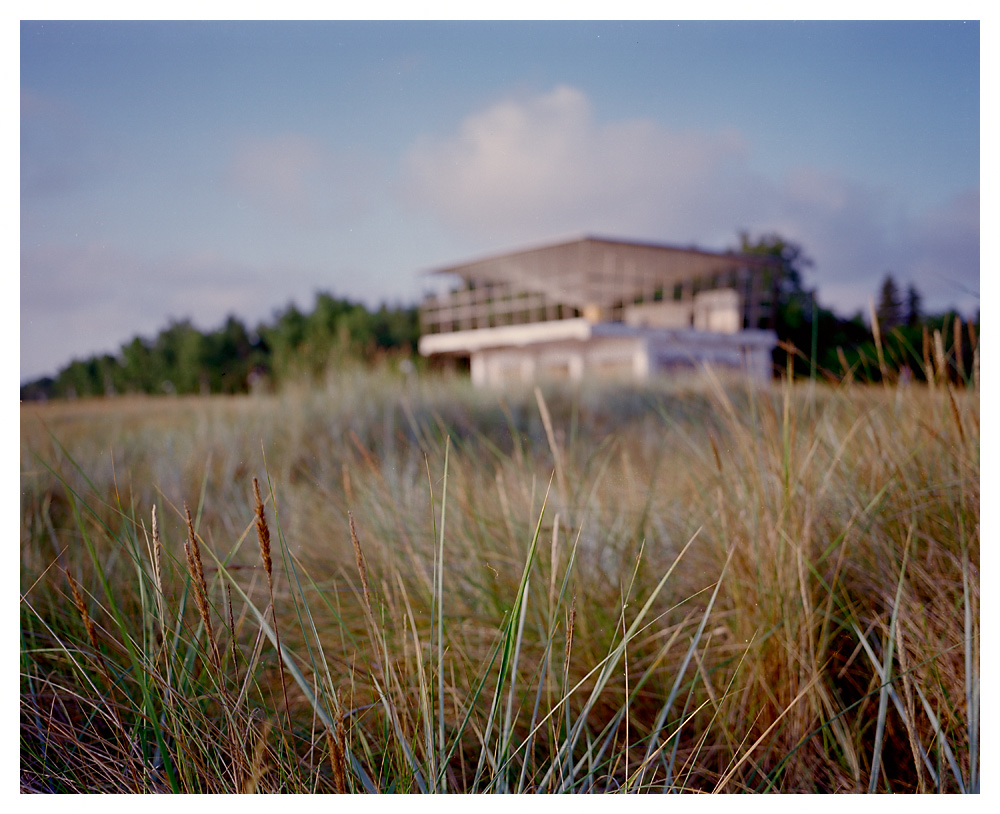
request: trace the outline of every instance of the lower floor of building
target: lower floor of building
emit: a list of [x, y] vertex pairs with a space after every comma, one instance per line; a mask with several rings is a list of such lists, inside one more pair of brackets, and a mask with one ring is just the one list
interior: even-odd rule
[[701, 370], [707, 366], [717, 370], [737, 372], [757, 381], [768, 381], [772, 375], [772, 352], [777, 343], [776, 335], [770, 331], [742, 331], [737, 333], [721, 334], [690, 330], [679, 331], [638, 329], [612, 324], [603, 327], [596, 323], [587, 338], [571, 338], [497, 347], [483, 347], [469, 352], [472, 382], [478, 386], [491, 387], [547, 381], [621, 380], [637, 383], [646, 382], [655, 377], [677, 375]]

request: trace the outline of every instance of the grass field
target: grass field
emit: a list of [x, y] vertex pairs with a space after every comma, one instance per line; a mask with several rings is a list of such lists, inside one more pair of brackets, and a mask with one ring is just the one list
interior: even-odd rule
[[644, 391], [622, 388], [482, 393], [458, 379], [401, 380], [356, 373], [319, 387], [249, 398], [135, 398], [21, 407], [20, 734], [22, 791], [446, 791], [951, 792], [979, 790], [980, 417], [978, 392], [949, 388], [782, 385], [756, 391], [710, 378]]

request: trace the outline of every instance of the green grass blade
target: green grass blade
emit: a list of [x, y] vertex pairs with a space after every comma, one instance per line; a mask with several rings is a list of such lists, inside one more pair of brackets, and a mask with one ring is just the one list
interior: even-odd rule
[[882, 683], [877, 718], [874, 749], [868, 791], [874, 794], [877, 786], [889, 696], [896, 627], [905, 574], [912, 538], [912, 527], [906, 541], [890, 621], [881, 673]]

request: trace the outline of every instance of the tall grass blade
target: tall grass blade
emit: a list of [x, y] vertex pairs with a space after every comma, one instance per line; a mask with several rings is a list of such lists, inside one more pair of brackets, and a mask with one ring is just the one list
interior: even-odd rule
[[868, 791], [873, 794], [877, 788], [889, 695], [896, 628], [906, 569], [913, 532], [911, 527], [904, 550], [888, 632], [884, 649], [884, 656], [881, 673], [882, 685], [879, 702], [874, 749]]
[[[538, 519], [528, 552], [519, 586], [503, 629], [503, 645], [501, 651], [501, 665], [489, 713], [487, 717], [483, 748], [481, 752], [473, 782], [472, 788], [477, 790], [489, 749], [489, 740], [496, 714], [502, 702], [503, 690], [518, 646], [518, 636], [515, 628], [521, 617], [521, 608], [526, 602], [526, 593], [549, 494], [547, 489], [539, 514]], [[506, 757], [506, 745], [502, 734], [495, 760], [497, 766], [503, 765]]]
[[[659, 744], [659, 738], [678, 692], [690, 661], [700, 641], [721, 587], [725, 573], [733, 557], [734, 549], [731, 548], [710, 599], [703, 614], [696, 632], [677, 671], [671, 690], [654, 723], [644, 759], [643, 765], [648, 767]], [[666, 771], [664, 790], [670, 787], [673, 775], [677, 742], [675, 739], [674, 746]], [[641, 786], [644, 776], [644, 771], [639, 774], [636, 782]]]
[[[553, 773], [557, 765], [566, 765], [568, 757], [572, 755], [581, 734], [590, 711], [603, 690], [624, 652], [626, 645], [641, 628], [648, 612], [678, 565], [701, 531], [700, 527], [678, 554], [667, 571], [659, 581], [636, 616], [622, 640], [590, 673], [599, 672], [594, 686], [575, 723], [560, 747], [553, 765], [540, 782], [540, 790], [545, 789], [552, 780]], [[560, 790], [564, 790], [573, 782], [574, 772], [572, 772], [560, 782]]]
[[[221, 575], [229, 581], [233, 588], [256, 618], [259, 625], [275, 647], [289, 672], [320, 721], [332, 732], [336, 732], [336, 723], [334, 717], [317, 696], [294, 660], [279, 639], [264, 613], [259, 610], [239, 584], [220, 562], [216, 560]], [[366, 792], [376, 794], [378, 790], [368, 774], [355, 757], [349, 746], [347, 752], [353, 770], [360, 780]]]
[[[970, 586], [968, 552], [967, 547], [963, 552], [963, 562], [964, 652], [966, 687], [966, 706], [968, 721], [969, 755], [969, 788], [972, 793], [979, 793], [979, 703], [980, 699], [979, 682], [978, 636], [975, 631], [974, 615], [970, 594]], [[929, 706], [920, 695], [926, 709]], [[932, 719], [937, 730], [936, 719]]]
[[[450, 441], [450, 434], [446, 439], [445, 446], [444, 471], [442, 485], [440, 533], [434, 561], [435, 583], [435, 594], [433, 599], [437, 614], [437, 700], [438, 746], [437, 750], [431, 750], [431, 754], [437, 757], [445, 752], [444, 670], [444, 629], [443, 616], [444, 594], [444, 544], [445, 538]], [[434, 766], [433, 775], [437, 778], [439, 783], [443, 783], [443, 772], [440, 767]]]

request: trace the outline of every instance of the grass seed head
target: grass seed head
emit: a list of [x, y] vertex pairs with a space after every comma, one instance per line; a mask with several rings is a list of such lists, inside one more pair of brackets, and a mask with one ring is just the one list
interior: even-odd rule
[[337, 715], [335, 730], [327, 729], [327, 736], [331, 765], [333, 773], [335, 792], [339, 794], [347, 793], [346, 774], [346, 762], [345, 731], [342, 714]]
[[185, 551], [187, 558], [188, 566], [194, 585], [194, 595], [199, 614], [205, 626], [215, 664], [220, 665], [221, 660], [215, 640], [209, 611], [207, 585], [204, 574], [199, 545], [194, 531], [192, 518], [188, 506], [184, 504], [188, 534], [188, 538], [185, 544]]
[[255, 522], [262, 561], [270, 584], [272, 577], [272, 566], [270, 536], [269, 530], [264, 512], [264, 507], [261, 497], [257, 477], [252, 480], [255, 505]]
[[371, 606], [369, 585], [366, 566], [359, 539], [358, 538], [352, 513], [348, 512], [352, 543], [355, 551], [358, 570], [361, 578], [365, 604], [370, 614], [371, 612]]
[[154, 575], [157, 589], [162, 597], [163, 592], [162, 571], [162, 543], [159, 534], [155, 503], [152, 508], [152, 516], [151, 523], [153, 543], [153, 553]]
[[98, 644], [95, 627], [87, 609], [86, 604], [75, 580], [69, 571], [64, 570], [69, 583], [74, 602], [81, 616], [90, 641], [96, 652], [99, 652]]

